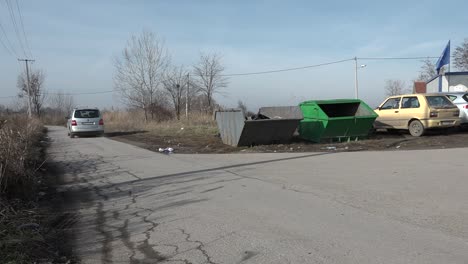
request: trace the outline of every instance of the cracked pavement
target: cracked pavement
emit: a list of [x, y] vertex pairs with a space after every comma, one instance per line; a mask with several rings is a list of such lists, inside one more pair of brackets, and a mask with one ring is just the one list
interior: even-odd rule
[[466, 263], [468, 259], [468, 177], [466, 173], [466, 159], [468, 149], [338, 153], [292, 153], [248, 154], [166, 155], [152, 152], [105, 138], [68, 138], [65, 128], [49, 127], [51, 165], [59, 171], [62, 183], [58, 188], [68, 205], [66, 209], [69, 223], [68, 229], [74, 240], [74, 251], [83, 263], [314, 263]]

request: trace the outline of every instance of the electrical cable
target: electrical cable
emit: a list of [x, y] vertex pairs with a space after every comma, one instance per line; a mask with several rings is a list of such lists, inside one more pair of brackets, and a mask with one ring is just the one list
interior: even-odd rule
[[360, 57], [356, 58], [359, 60], [416, 60], [427, 59], [431, 59], [440, 58], [438, 57], [427, 56], [425, 57], [364, 57], [360, 58]]
[[[112, 90], [108, 90], [110, 91], [104, 91], [92, 92], [74, 93], [68, 93], [50, 92], [44, 92], [45, 95], [67, 95], [71, 96], [78, 95], [85, 95], [102, 94], [110, 93], [115, 92]], [[0, 98], [13, 98], [18, 96], [1, 96]]]
[[45, 92], [45, 94], [54, 95], [62, 94], [63, 95], [86, 95], [99, 94], [112, 93], [115, 91], [111, 90], [107, 90], [109, 91], [104, 91], [90, 92], [74, 93], [68, 93], [52, 92]]
[[6, 3], [9, 11], [13, 26], [21, 48], [25, 56], [28, 57], [27, 54], [27, 53], [24, 47], [23, 42], [21, 39], [21, 36], [19, 32], [18, 27], [16, 20], [16, 17], [14, 13], [13, 9], [9, 0], [5, 0]]
[[[7, 48], [8, 52], [14, 56], [19, 57], [18, 54], [14, 48], [14, 47], [9, 39], [3, 26], [1, 22], [0, 20], [0, 29], [3, 34], [6, 37], [4, 38], [9, 46], [9, 48]], [[7, 46], [5, 45], [4, 45], [5, 47]], [[3, 41], [2, 42], [3, 44]]]
[[27, 48], [29, 52], [31, 59], [33, 56], [32, 51], [30, 47], [28, 37], [27, 39], [27, 34], [25, 33], [25, 29], [23, 21], [24, 20], [18, 2], [18, 0], [15, 0], [17, 9], [18, 11], [20, 23], [22, 30], [26, 45]]
[[1, 37], [0, 39], [0, 42], [5, 49], [6, 51], [7, 49], [7, 51], [10, 55], [14, 56], [14, 55], [6, 45], [3, 41]]
[[[299, 67], [279, 69], [277, 70], [272, 70], [255, 72], [239, 73], [226, 74], [220, 75], [225, 77], [234, 76], [240, 76], [255, 75], [276, 73], [281, 72], [301, 70], [304, 69], [320, 67], [335, 64], [351, 61], [356, 59], [359, 60], [410, 60], [434, 58], [438, 58], [440, 57], [427, 56], [423, 57], [363, 57], [359, 57], [323, 63], [318, 64]], [[107, 90], [109, 91], [85, 92], [70, 93], [46, 92], [45, 94], [55, 95], [59, 94], [68, 95], [81, 95], [96, 94], [100, 94], [113, 93], [113, 90]], [[17, 96], [5, 96], [0, 98], [11, 98]]]
[[324, 66], [329, 65], [340, 63], [353, 60], [355, 59], [353, 58], [349, 59], [347, 59], [336, 61], [335, 61], [324, 63], [313, 65], [298, 67], [282, 69], [265, 71], [256, 72], [242, 73], [222, 74], [221, 76], [229, 77], [230, 76], [240, 76], [255, 75], [266, 74], [282, 72], [299, 70]]

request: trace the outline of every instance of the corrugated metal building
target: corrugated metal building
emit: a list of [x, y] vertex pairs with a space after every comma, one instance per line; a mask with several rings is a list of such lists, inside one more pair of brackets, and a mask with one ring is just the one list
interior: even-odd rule
[[437, 76], [427, 82], [426, 89], [426, 93], [447, 92], [461, 92], [468, 91], [468, 72], [448, 72], [441, 75]]

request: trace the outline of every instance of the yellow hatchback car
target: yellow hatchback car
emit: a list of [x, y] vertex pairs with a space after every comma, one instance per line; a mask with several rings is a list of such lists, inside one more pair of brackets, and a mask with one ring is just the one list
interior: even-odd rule
[[405, 95], [392, 96], [386, 99], [375, 111], [379, 116], [374, 123], [374, 128], [379, 129], [383, 128], [388, 130], [393, 129], [401, 129], [408, 130], [412, 136], [422, 136], [427, 129], [440, 128], [448, 128], [460, 125], [459, 110], [445, 95], [439, 94], [409, 94]]

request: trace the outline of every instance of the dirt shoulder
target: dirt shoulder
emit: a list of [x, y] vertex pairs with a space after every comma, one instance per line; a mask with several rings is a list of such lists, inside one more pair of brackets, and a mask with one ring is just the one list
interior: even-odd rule
[[42, 163], [37, 165], [32, 180], [21, 186], [14, 186], [18, 189], [8, 194], [0, 195], [0, 253], [0, 263], [73, 263], [77, 263], [72, 252], [71, 239], [65, 232], [73, 223], [63, 207], [63, 199], [57, 192], [55, 187], [61, 175], [51, 169], [47, 162], [46, 150], [48, 142], [44, 134], [40, 143], [36, 147], [42, 155], [38, 158]]
[[422, 137], [413, 137], [407, 133], [403, 132], [396, 133], [378, 132], [372, 135], [368, 139], [349, 142], [311, 143], [296, 137], [288, 144], [280, 144], [264, 145], [249, 147], [240, 147], [236, 148], [223, 144], [220, 137], [215, 133], [210, 133], [193, 135], [189, 134], [158, 134], [157, 132], [139, 131], [140, 132], [108, 133], [106, 136], [114, 140], [123, 142], [154, 151], [158, 151], [159, 148], [172, 147], [176, 153], [219, 153], [252, 152], [268, 153], [275, 152], [312, 152], [335, 151], [373, 151], [406, 150], [455, 148], [464, 147], [468, 147], [468, 132], [458, 131], [445, 132], [439, 131], [432, 131]]

